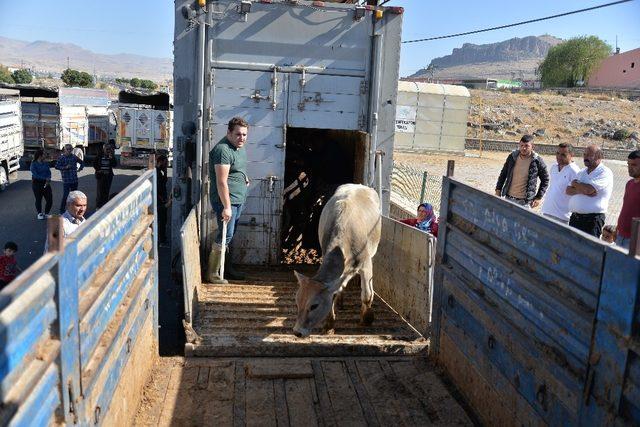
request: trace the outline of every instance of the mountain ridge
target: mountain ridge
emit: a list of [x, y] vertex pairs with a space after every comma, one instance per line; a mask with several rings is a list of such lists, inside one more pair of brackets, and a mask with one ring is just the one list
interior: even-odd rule
[[562, 42], [562, 39], [546, 34], [541, 36], [534, 36], [518, 37], [494, 43], [482, 44], [464, 43], [461, 47], [453, 49], [451, 54], [435, 58], [431, 61], [428, 67], [422, 69], [410, 76], [411, 78], [420, 77], [431, 77], [432, 70], [434, 78], [513, 78], [514, 76], [527, 79], [535, 78], [535, 70], [539, 62], [543, 60], [550, 48]]
[[100, 54], [72, 43], [61, 43], [42, 40], [28, 41], [18, 40], [0, 36], [0, 63], [9, 67], [18, 68], [23, 66], [31, 68], [37, 71], [60, 73], [67, 68], [67, 57], [71, 68], [91, 73], [96, 72], [99, 76], [118, 77], [138, 77], [161, 81], [172, 78], [172, 58], [159, 58], [127, 53], [109, 54]]

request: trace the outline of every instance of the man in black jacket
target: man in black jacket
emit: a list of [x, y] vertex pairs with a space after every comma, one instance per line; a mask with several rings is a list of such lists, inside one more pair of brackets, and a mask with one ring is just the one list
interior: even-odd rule
[[[533, 136], [529, 135], [524, 135], [521, 139], [519, 145], [519, 149], [510, 153], [505, 162], [498, 179], [495, 192], [496, 196], [503, 197], [512, 202], [527, 207], [536, 208], [540, 203], [549, 185], [549, 174], [546, 166], [543, 160], [538, 154], [533, 151]], [[538, 188], [537, 183], [538, 177], [540, 180], [540, 185]]]
[[117, 164], [114, 153], [113, 147], [109, 144], [104, 144], [103, 149], [103, 153], [99, 155], [94, 159], [93, 166], [95, 170], [95, 174], [97, 186], [96, 211], [109, 201], [109, 194], [114, 175], [113, 169]]

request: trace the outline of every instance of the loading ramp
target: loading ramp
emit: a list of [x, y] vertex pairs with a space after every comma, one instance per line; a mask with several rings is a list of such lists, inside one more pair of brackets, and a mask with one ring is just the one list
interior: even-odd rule
[[375, 320], [372, 326], [359, 325], [360, 307], [360, 292], [359, 281], [350, 283], [345, 290], [342, 306], [336, 306], [335, 334], [329, 335], [317, 333], [305, 338], [296, 338], [292, 332], [296, 317], [295, 294], [298, 286], [291, 269], [284, 268], [276, 271], [255, 269], [249, 273], [248, 280], [221, 285], [202, 283], [197, 285], [197, 306], [194, 310], [193, 328], [200, 338], [197, 343], [187, 343], [185, 355], [193, 356], [242, 357], [265, 356], [296, 357], [319, 356], [368, 356], [405, 355], [427, 353], [428, 341], [377, 295], [373, 305]]

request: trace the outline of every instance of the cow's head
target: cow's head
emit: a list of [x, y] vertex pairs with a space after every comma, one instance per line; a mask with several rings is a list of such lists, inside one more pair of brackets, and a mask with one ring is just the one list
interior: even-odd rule
[[333, 293], [328, 287], [321, 283], [294, 271], [296, 277], [299, 284], [298, 290], [296, 294], [297, 314], [297, 319], [294, 328], [294, 334], [299, 337], [305, 337], [309, 335], [312, 329], [318, 327], [331, 311], [333, 300]]

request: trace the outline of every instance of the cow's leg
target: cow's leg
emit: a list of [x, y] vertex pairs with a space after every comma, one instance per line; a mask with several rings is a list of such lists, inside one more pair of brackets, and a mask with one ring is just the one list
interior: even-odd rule
[[335, 334], [334, 323], [335, 325], [335, 310], [336, 300], [339, 294], [335, 294], [332, 303], [331, 310], [326, 319], [322, 329], [322, 333], [327, 335], [331, 335]]
[[372, 306], [374, 295], [372, 276], [372, 262], [371, 259], [365, 262], [363, 268], [359, 271], [361, 282], [361, 301], [362, 305], [361, 310], [361, 325], [369, 326], [374, 322], [374, 315]]

